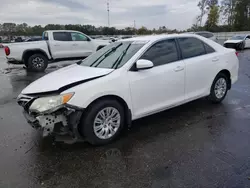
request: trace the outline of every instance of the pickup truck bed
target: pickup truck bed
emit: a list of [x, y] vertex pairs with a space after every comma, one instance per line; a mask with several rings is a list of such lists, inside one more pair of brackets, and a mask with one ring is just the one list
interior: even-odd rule
[[[33, 52], [38, 51], [43, 52], [44, 56], [45, 54], [49, 61], [51, 58], [47, 43], [46, 41], [36, 41], [32, 42], [27, 42], [15, 43], [11, 43], [7, 45], [10, 49], [11, 56], [9, 58], [8, 56], [6, 57], [9, 62], [14, 62], [12, 63], [20, 64], [25, 63], [25, 61], [27, 57], [31, 51]], [[30, 48], [28, 49], [27, 50], [27, 45]]]

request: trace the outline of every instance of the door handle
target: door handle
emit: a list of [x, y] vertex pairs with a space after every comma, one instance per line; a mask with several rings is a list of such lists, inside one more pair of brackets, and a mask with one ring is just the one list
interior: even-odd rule
[[54, 46], [61, 46], [59, 44], [55, 44]]
[[219, 58], [213, 58], [212, 61], [215, 62], [219, 61]]
[[173, 70], [176, 72], [178, 72], [184, 70], [184, 67], [180, 66], [178, 66]]
[[78, 46], [78, 44], [73, 44], [73, 46]]

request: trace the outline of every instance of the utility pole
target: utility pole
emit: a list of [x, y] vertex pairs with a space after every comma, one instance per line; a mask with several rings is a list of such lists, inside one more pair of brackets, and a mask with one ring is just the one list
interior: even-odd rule
[[136, 21], [134, 19], [134, 35], [136, 35]]
[[110, 17], [109, 13], [110, 11], [109, 4], [109, 0], [107, 0], [107, 5], [108, 19], [108, 27], [110, 27]]

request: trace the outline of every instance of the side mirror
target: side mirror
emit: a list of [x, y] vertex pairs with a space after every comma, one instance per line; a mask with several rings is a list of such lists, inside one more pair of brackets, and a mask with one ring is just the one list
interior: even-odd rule
[[152, 68], [154, 66], [152, 61], [147, 60], [143, 59], [140, 59], [136, 62], [136, 66], [137, 70], [143, 70]]

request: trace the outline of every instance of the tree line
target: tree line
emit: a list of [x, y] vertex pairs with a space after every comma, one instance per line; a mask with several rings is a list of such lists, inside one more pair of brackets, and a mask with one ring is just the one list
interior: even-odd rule
[[45, 26], [38, 25], [32, 26], [30, 26], [26, 23], [19, 24], [11, 23], [2, 23], [4, 24], [0, 24], [0, 36], [41, 36], [44, 30], [74, 30], [82, 32], [88, 35], [133, 35], [137, 34], [141, 35], [146, 34], [152, 34], [171, 33], [180, 32], [176, 30], [167, 29], [165, 26], [159, 27], [160, 28], [150, 30], [145, 27], [142, 27], [138, 29], [131, 27], [127, 27], [123, 29], [118, 29], [114, 27], [96, 27], [92, 25], [79, 25], [81, 24], [76, 25], [68, 24], [70, 25], [49, 24]]
[[132, 35], [139, 34], [137, 35], [151, 34], [172, 33], [176, 33], [188, 31], [195, 31], [204, 30], [214, 32], [239, 31], [245, 31], [250, 30], [250, 0], [223, 0], [219, 2], [218, 0], [200, 0], [198, 6], [200, 10], [200, 14], [195, 18], [195, 22], [192, 27], [184, 31], [179, 31], [175, 29], [168, 29], [165, 25], [158, 28], [150, 29], [143, 26], [140, 28], [127, 27], [123, 29], [118, 29], [114, 27], [96, 27], [92, 25], [75, 25], [69, 24], [65, 25], [53, 24], [49, 24], [45, 26], [38, 25], [30, 26], [26, 23], [19, 24], [11, 23], [6, 23], [0, 24], [0, 36], [2, 35], [9, 36], [13, 35], [18, 36], [41, 36], [44, 30], [58, 30], [62, 29], [69, 30], [74, 30], [82, 32], [88, 35]]
[[[207, 30], [212, 32], [239, 31], [249, 31], [250, 29], [250, 0], [223, 0], [219, 2], [218, 0], [201, 0], [198, 4], [199, 10], [200, 8], [200, 13], [196, 18], [195, 24], [189, 29], [192, 30]], [[204, 18], [206, 18], [205, 24], [203, 24], [204, 22]]]

